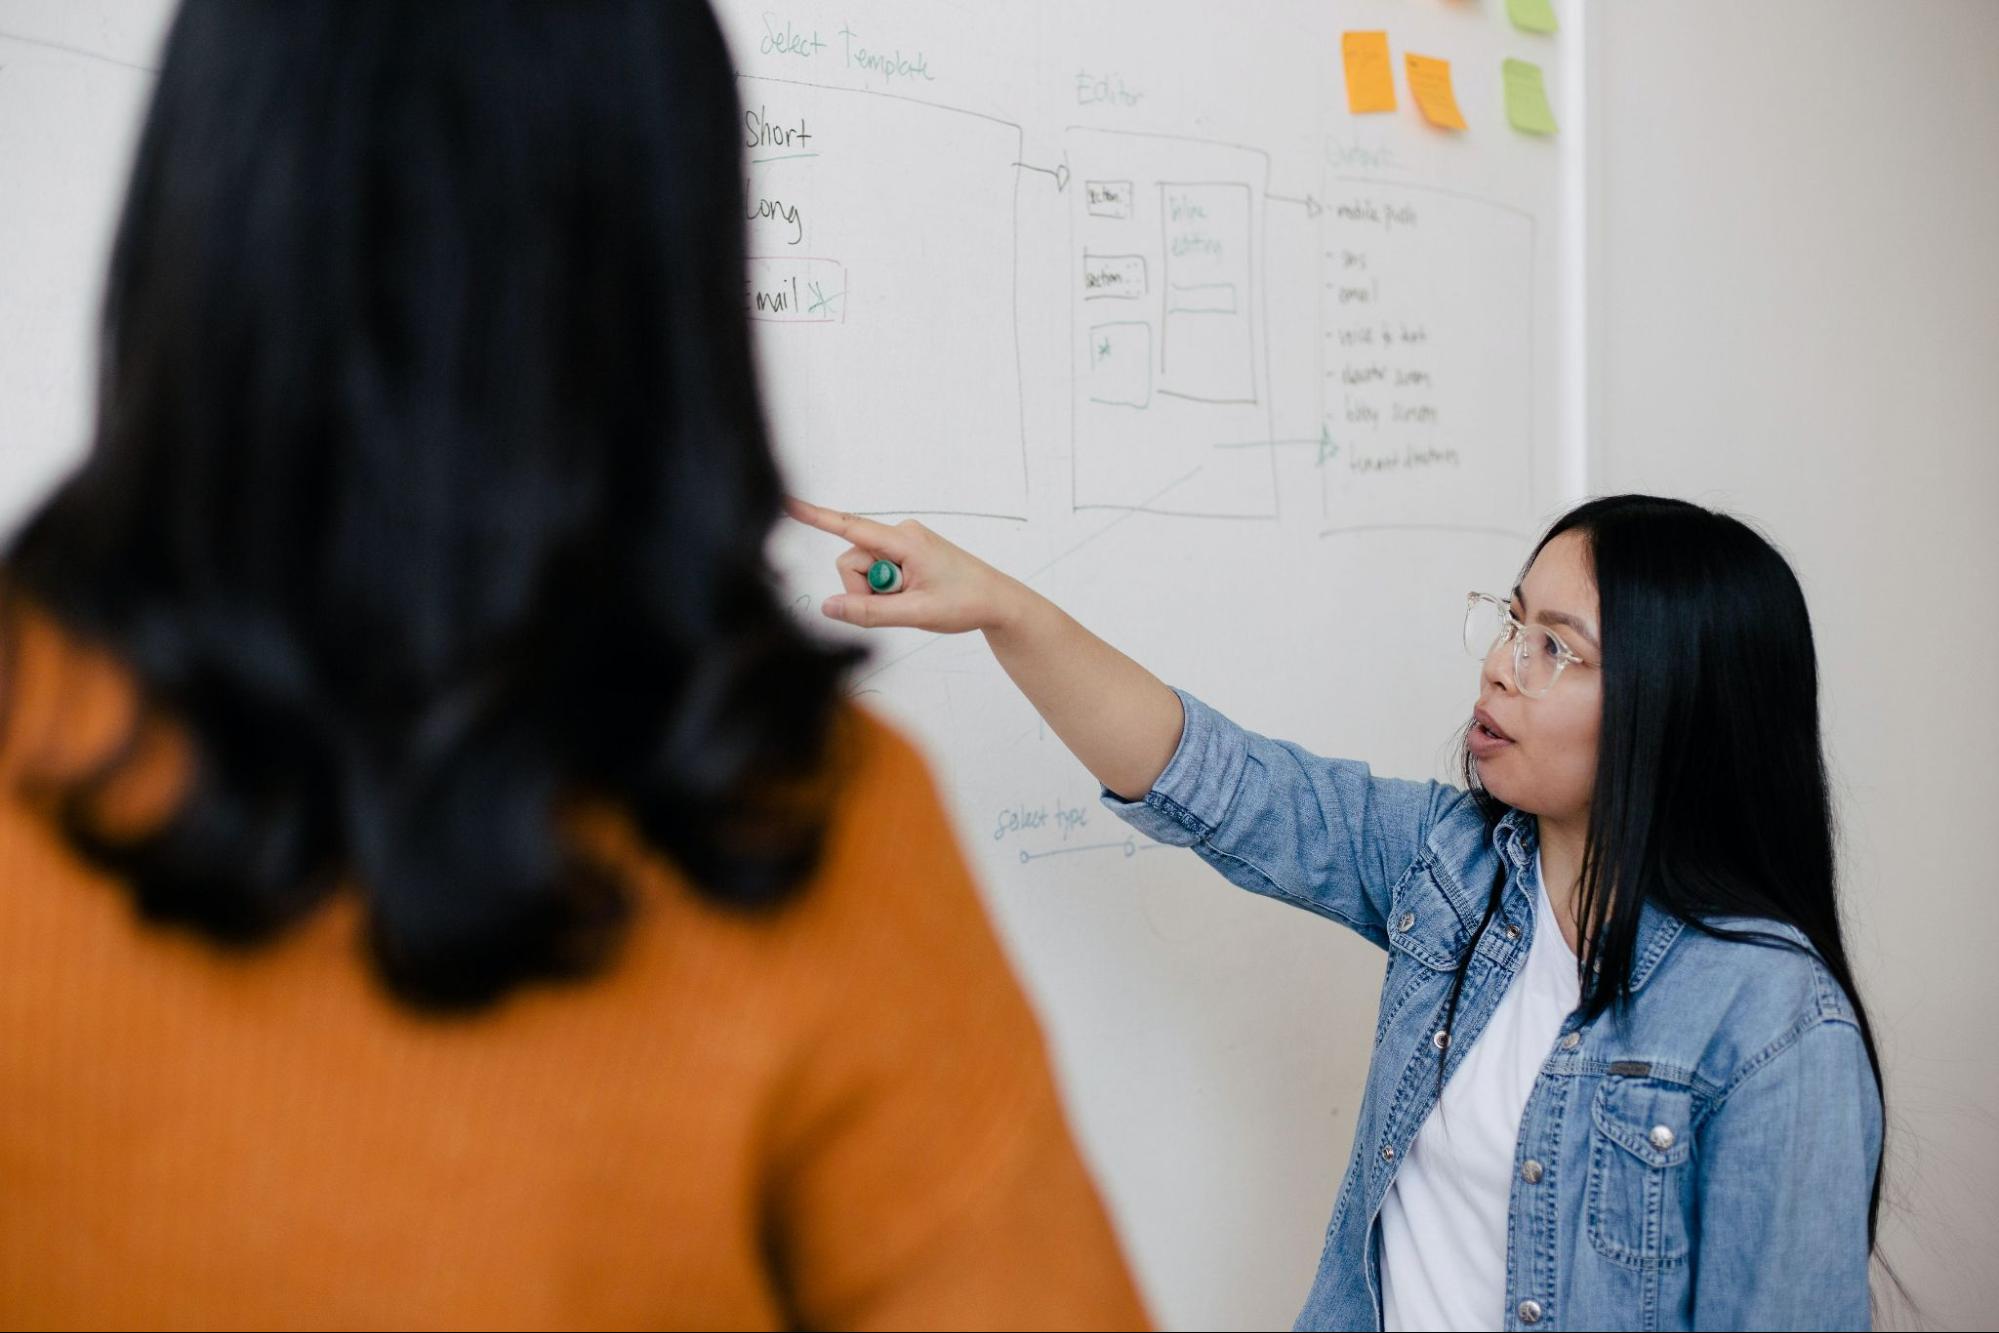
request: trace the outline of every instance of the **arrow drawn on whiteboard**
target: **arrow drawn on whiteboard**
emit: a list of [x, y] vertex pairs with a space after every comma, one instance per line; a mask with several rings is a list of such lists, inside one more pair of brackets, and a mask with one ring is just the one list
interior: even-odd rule
[[1046, 857], [1079, 852], [1121, 848], [1126, 858], [1134, 856], [1138, 850], [1135, 837], [1127, 837], [1121, 842], [1105, 842], [1058, 848], [1036, 853], [1022, 849], [1018, 854], [1019, 861], [1023, 864]]
[[1038, 166], [1017, 160], [1013, 165], [1019, 168], [1048, 175], [1055, 179], [1058, 193], [1065, 191], [1070, 178], [1070, 170], [1065, 152], [1063, 160], [1060, 164], [1053, 168]]
[[1332, 438], [1329, 427], [1322, 424], [1319, 435], [1315, 437], [1281, 438], [1256, 440], [1220, 442], [1213, 444], [1212, 448], [1224, 450], [1236, 450], [1280, 447], [1309, 447], [1316, 450], [1315, 464], [1320, 466], [1338, 455], [1338, 446]]
[[1140, 845], [1135, 836], [1128, 836], [1120, 842], [1103, 842], [1063, 847], [1033, 853], [1023, 849], [1018, 854], [1018, 860], [1022, 864], [1049, 857], [1072, 853], [1119, 849], [1126, 859], [1148, 852], [1172, 849], [1171, 845], [1150, 842]]
[[1324, 205], [1309, 193], [1305, 196], [1297, 197], [1267, 192], [1264, 197], [1268, 200], [1296, 204], [1304, 207], [1308, 218], [1315, 219], [1323, 213]]

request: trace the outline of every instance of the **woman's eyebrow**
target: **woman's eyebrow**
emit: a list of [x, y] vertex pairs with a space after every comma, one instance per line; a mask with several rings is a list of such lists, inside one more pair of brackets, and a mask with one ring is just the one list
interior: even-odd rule
[[[1547, 623], [1563, 625], [1571, 627], [1584, 637], [1593, 648], [1600, 650], [1600, 643], [1586, 623], [1577, 617], [1565, 612], [1544, 610], [1531, 618]], [[1522, 587], [1516, 585], [1513, 590], [1513, 596], [1519, 601], [1524, 612], [1529, 608]]]

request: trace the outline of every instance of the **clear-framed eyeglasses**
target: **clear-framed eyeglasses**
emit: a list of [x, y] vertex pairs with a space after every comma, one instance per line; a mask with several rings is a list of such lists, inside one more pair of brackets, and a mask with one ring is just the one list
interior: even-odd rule
[[1503, 642], [1510, 642], [1515, 687], [1527, 698], [1545, 697], [1567, 666], [1584, 661], [1546, 626], [1524, 624], [1511, 615], [1510, 601], [1489, 594], [1473, 592], [1467, 594], [1463, 645], [1472, 657], [1483, 660]]

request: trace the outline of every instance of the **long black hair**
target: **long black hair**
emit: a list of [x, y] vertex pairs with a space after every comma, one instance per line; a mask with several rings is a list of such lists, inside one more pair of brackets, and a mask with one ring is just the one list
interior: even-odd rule
[[705, 3], [506, 4], [499, 0], [190, 0], [174, 20], [115, 241], [102, 320], [97, 431], [86, 462], [23, 527], [4, 557], [12, 611], [30, 602], [131, 670], [148, 718], [171, 717], [194, 761], [171, 819], [142, 835], [113, 836], [92, 813], [102, 770], [56, 794], [71, 839], [126, 880], [145, 914], [238, 942], [269, 938], [347, 880], [366, 892], [371, 955], [398, 995], [423, 1005], [476, 1006], [535, 976], [586, 974], [602, 961], [628, 913], [626, 889], [564, 836], [571, 799], [609, 798], [715, 902], [776, 904], [799, 886], [820, 853], [848, 654], [815, 645], [781, 603], [763, 548], [784, 494], [762, 422], [742, 293], [744, 215], [731, 59]]
[[[1712, 924], [1729, 917], [1781, 922], [1800, 931], [1850, 1000], [1878, 1089], [1884, 1088], [1872, 1029], [1845, 948], [1836, 893], [1836, 831], [1820, 732], [1817, 665], [1806, 601], [1791, 567], [1769, 541], [1738, 519], [1683, 501], [1639, 494], [1587, 500], [1554, 522], [1529, 556], [1520, 579], [1549, 541], [1572, 530], [1586, 539], [1598, 598], [1602, 645], [1602, 719], [1577, 904], [1582, 950], [1580, 1008], [1585, 1022], [1628, 1000], [1641, 911], [1647, 901], [1704, 934], [1780, 947], [1797, 947], [1788, 937]], [[1449, 992], [1445, 1030], [1451, 1027], [1473, 950], [1502, 903], [1503, 867]], [[1491, 827], [1509, 810], [1480, 783], [1469, 751], [1461, 751], [1464, 779]], [[1870, 1196], [1869, 1237], [1875, 1236], [1882, 1187], [1878, 1169]]]

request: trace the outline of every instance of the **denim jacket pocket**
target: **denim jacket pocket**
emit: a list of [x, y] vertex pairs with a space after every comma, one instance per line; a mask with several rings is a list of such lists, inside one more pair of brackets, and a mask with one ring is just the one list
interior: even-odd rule
[[1591, 1104], [1592, 1131], [1585, 1207], [1589, 1239], [1599, 1254], [1619, 1264], [1641, 1268], [1676, 1267], [1686, 1262], [1690, 1247], [1688, 1216], [1693, 1188], [1690, 1161], [1695, 1098], [1690, 1088], [1663, 1080], [1612, 1074], [1604, 1079]]
[[1451, 906], [1426, 859], [1418, 859], [1391, 891], [1391, 905], [1386, 932], [1393, 962], [1398, 950], [1435, 971], [1455, 971], [1464, 947], [1467, 930]]
[[1386, 925], [1388, 960], [1378, 1012], [1375, 1042], [1379, 1045], [1412, 1000], [1449, 982], [1463, 947], [1462, 927], [1426, 864], [1418, 860], [1392, 890], [1390, 912]]

